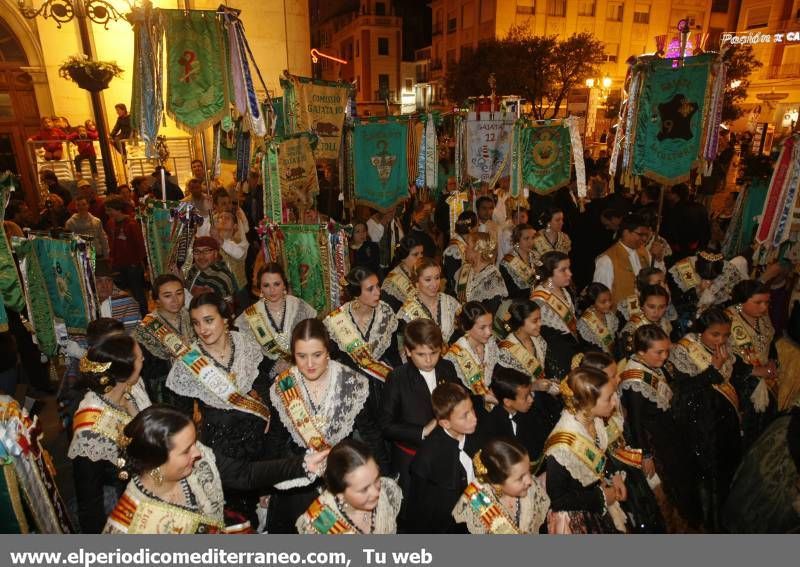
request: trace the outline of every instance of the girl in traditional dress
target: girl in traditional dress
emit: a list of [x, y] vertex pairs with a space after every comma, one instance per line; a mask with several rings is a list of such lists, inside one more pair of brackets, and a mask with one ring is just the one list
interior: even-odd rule
[[452, 363], [459, 378], [465, 387], [475, 396], [483, 397], [484, 407], [475, 408], [479, 415], [488, 406], [492, 407], [497, 404], [497, 400], [489, 388], [493, 371], [498, 361], [499, 353], [497, 343], [492, 334], [492, 315], [482, 303], [472, 300], [464, 305], [458, 317], [459, 326], [464, 335], [450, 347], [444, 358]]
[[467, 244], [464, 238], [468, 234], [477, 230], [478, 220], [476, 213], [472, 211], [464, 211], [459, 216], [455, 224], [455, 230], [448, 245], [443, 252], [443, 264], [444, 272], [447, 282], [447, 292], [455, 295], [456, 283], [455, 275], [461, 267], [464, 261]]
[[742, 422], [744, 448], [747, 449], [760, 435], [777, 415], [777, 398], [778, 382], [777, 353], [774, 342], [775, 334], [769, 315], [769, 305], [770, 297], [768, 288], [757, 280], [745, 280], [736, 285], [733, 290], [734, 305], [725, 310], [732, 321], [732, 347], [740, 362], [747, 367], [745, 371], [736, 373], [732, 381], [739, 397]]
[[296, 525], [299, 534], [396, 534], [396, 519], [400, 509], [403, 495], [397, 483], [390, 478], [381, 475], [380, 468], [366, 445], [356, 440], [344, 439], [331, 450], [327, 460], [324, 478], [326, 488], [297, 520]]
[[370, 403], [374, 403], [372, 410], [375, 416], [380, 409], [381, 394], [385, 380], [393, 367], [400, 364], [396, 334], [398, 322], [393, 309], [381, 299], [381, 291], [377, 275], [368, 268], [357, 266], [352, 268], [346, 277], [345, 292], [351, 300], [329, 314], [323, 321], [332, 341], [330, 347], [333, 358], [368, 377], [370, 388], [375, 395], [370, 397]]
[[[199, 436], [202, 442], [217, 454], [250, 463], [266, 456], [266, 431], [270, 422], [270, 413], [255, 387], [266, 388], [267, 376], [258, 371], [263, 357], [260, 345], [249, 334], [231, 330], [231, 313], [229, 305], [215, 292], [200, 294], [191, 301], [189, 311], [193, 327], [198, 339], [181, 353], [169, 374], [166, 386], [177, 394], [192, 399], [200, 416]], [[257, 526], [256, 508], [260, 495], [253, 491], [226, 490], [226, 503], [231, 511], [250, 521], [253, 527]]]
[[602, 371], [589, 368], [578, 368], [571, 371], [561, 384], [565, 408], [559, 421], [551, 433], [545, 445], [546, 488], [551, 504], [548, 520], [548, 533], [568, 534], [585, 533], [615, 533], [626, 530], [625, 515], [618, 503], [626, 499], [627, 493], [623, 475], [615, 473], [607, 480], [605, 468], [605, 455], [608, 445], [608, 437], [604, 421], [612, 415], [617, 404], [615, 383]]
[[168, 406], [156, 405], [145, 409], [127, 424], [122, 433], [124, 449], [120, 461], [121, 475], [130, 476], [130, 481], [107, 521], [103, 533], [146, 534], [182, 534], [241, 533], [246, 532], [246, 525], [225, 525], [223, 486], [226, 477], [242, 489], [265, 490], [275, 483], [299, 474], [305, 474], [313, 478], [320, 472], [327, 452], [298, 458], [248, 463], [233, 461], [221, 455], [217, 459], [213, 452], [197, 441], [197, 431], [191, 419], [183, 413]]
[[550, 501], [544, 489], [531, 475], [531, 464], [527, 451], [518, 441], [511, 439], [492, 439], [472, 458], [476, 478], [466, 488], [453, 510], [455, 522], [464, 523], [471, 534], [538, 534], [547, 517]]
[[[609, 473], [619, 472], [624, 474], [628, 498], [620, 504], [628, 519], [627, 525], [629, 533], [665, 533], [666, 527], [655, 496], [642, 469], [642, 450], [627, 446], [624, 434], [624, 416], [618, 405], [606, 422], [608, 441], [606, 469]], [[615, 360], [607, 352], [591, 351], [580, 357], [579, 368], [591, 368], [603, 371], [618, 388], [620, 381]]]
[[308, 318], [316, 317], [316, 310], [303, 300], [289, 293], [287, 280], [281, 266], [276, 263], [267, 263], [257, 273], [262, 301], [258, 301], [246, 309], [234, 322], [239, 331], [253, 337], [261, 346], [264, 357], [260, 371], [271, 379], [290, 366], [290, 339], [292, 331], [298, 322]]
[[142, 352], [135, 340], [121, 331], [100, 337], [79, 362], [79, 367], [83, 384], [89, 388], [75, 414], [73, 424], [74, 434], [67, 453], [72, 462], [81, 533], [101, 533], [107, 516], [124, 488], [117, 477], [117, 461], [120, 456], [119, 435], [131, 419], [151, 404], [140, 377], [143, 359]]
[[497, 242], [486, 233], [475, 233], [468, 234], [465, 238], [467, 245], [465, 256], [465, 262], [456, 275], [456, 292], [458, 300], [463, 304], [467, 302], [476, 301], [482, 302], [492, 315], [496, 312], [502, 301], [508, 294], [504, 281], [495, 263]]
[[414, 287], [412, 280], [412, 274], [424, 254], [424, 245], [414, 237], [408, 235], [402, 238], [396, 250], [393, 262], [395, 266], [387, 275], [381, 286], [381, 299], [391, 307], [396, 313], [412, 293], [413, 295]]
[[535, 255], [539, 258], [552, 251], [558, 251], [568, 256], [571, 251], [571, 241], [567, 234], [563, 232], [564, 218], [564, 214], [561, 208], [554, 206], [550, 206], [540, 215], [538, 225], [539, 231], [534, 240], [533, 247]]
[[742, 453], [742, 445], [739, 414], [741, 401], [732, 383], [735, 373], [744, 369], [736, 367], [736, 359], [729, 347], [731, 324], [729, 317], [720, 308], [712, 307], [702, 313], [693, 326], [693, 330], [675, 344], [670, 355], [670, 368], [674, 381], [675, 396], [672, 405], [681, 436], [689, 446], [694, 458], [693, 468], [696, 472], [695, 491], [700, 497], [702, 520], [707, 531], [716, 532], [721, 528], [721, 508], [727, 496], [729, 487]]
[[[144, 358], [142, 370], [142, 378], [151, 399], [156, 403], [166, 403], [175, 406], [181, 402], [165, 385], [168, 374], [177, 355], [176, 347], [189, 344], [195, 339], [188, 311], [185, 307], [185, 291], [183, 281], [173, 274], [161, 274], [152, 284], [152, 296], [157, 308], [147, 315], [134, 330], [133, 335], [141, 347]], [[176, 343], [165, 342], [166, 337], [179, 339]], [[168, 335], [159, 330], [169, 330]], [[188, 407], [183, 407], [187, 412], [192, 410]]]
[[640, 292], [641, 312], [634, 314], [621, 330], [616, 345], [617, 354], [619, 358], [625, 358], [631, 356], [634, 352], [634, 335], [637, 329], [645, 325], [654, 324], [660, 327], [669, 337], [672, 331], [672, 326], [665, 316], [669, 300], [669, 292], [660, 285], [649, 285], [642, 288]]
[[600, 282], [593, 282], [584, 291], [581, 298], [584, 305], [583, 312], [577, 324], [577, 329], [580, 337], [590, 350], [598, 349], [608, 354], [613, 355], [615, 351], [615, 339], [619, 323], [614, 312], [610, 289]]
[[673, 393], [669, 383], [671, 377], [665, 372], [663, 367], [670, 353], [671, 341], [662, 328], [649, 323], [635, 330], [633, 341], [634, 354], [621, 364], [620, 403], [625, 419], [624, 433], [626, 445], [642, 453], [642, 471], [653, 486], [662, 486], [655, 489], [659, 497], [662, 489], [668, 501], [660, 498], [662, 512], [671, 531], [683, 529], [683, 523], [675, 513], [673, 507], [677, 508], [679, 515], [688, 521], [696, 522], [697, 516], [695, 505], [697, 501], [694, 475], [690, 456], [684, 445], [673, 415], [671, 403]]
[[580, 350], [577, 332], [577, 319], [574, 305], [568, 290], [572, 276], [569, 257], [564, 252], [548, 252], [541, 258], [540, 275], [541, 284], [536, 287], [531, 297], [542, 309], [542, 335], [547, 343], [548, 349], [545, 372], [548, 377], [559, 380], [567, 374], [571, 368], [572, 359]]
[[[315, 319], [307, 319], [299, 323], [292, 334], [292, 352], [295, 365], [280, 375], [270, 389], [269, 400], [273, 417], [268, 436], [269, 444], [267, 454], [279, 456], [299, 455], [309, 451], [319, 451], [333, 446], [347, 438], [356, 437], [366, 444], [383, 472], [389, 471], [386, 449], [368, 399], [371, 395], [368, 378], [350, 368], [330, 359], [328, 334], [323, 324]], [[319, 483], [312, 483], [305, 476], [277, 485], [279, 491], [271, 497], [268, 524], [268, 533], [294, 533], [297, 519], [309, 506], [318, 494]]]
[[518, 297], [529, 298], [532, 289], [536, 282], [536, 256], [533, 250], [533, 245], [536, 232], [534, 228], [528, 224], [520, 224], [515, 226], [511, 234], [511, 240], [513, 244], [513, 250], [503, 258], [499, 265], [499, 269], [507, 288], [509, 297], [513, 299]]
[[410, 295], [397, 314], [398, 321], [405, 325], [415, 319], [424, 318], [431, 319], [440, 327], [445, 343], [449, 343], [456, 329], [456, 312], [460, 309], [460, 305], [456, 299], [451, 296], [441, 292], [441, 267], [435, 260], [426, 257], [422, 259], [413, 271], [411, 275], [416, 291]]

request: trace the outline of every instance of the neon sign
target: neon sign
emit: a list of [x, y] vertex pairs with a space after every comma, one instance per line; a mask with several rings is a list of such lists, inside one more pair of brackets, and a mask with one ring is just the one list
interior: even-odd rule
[[723, 33], [721, 37], [721, 45], [728, 43], [733, 45], [744, 44], [748, 44], [753, 45], [758, 44], [781, 43], [800, 43], [800, 31], [792, 31], [777, 33], [749, 32], [745, 33], [727, 32]]

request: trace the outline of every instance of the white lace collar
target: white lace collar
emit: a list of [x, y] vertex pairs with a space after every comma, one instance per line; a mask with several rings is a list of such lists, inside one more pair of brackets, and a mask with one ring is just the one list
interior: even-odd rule
[[630, 370], [638, 370], [658, 378], [658, 382], [655, 387], [646, 381], [641, 379], [623, 379], [619, 386], [620, 391], [631, 390], [637, 392], [649, 401], [655, 404], [661, 411], [665, 411], [669, 410], [673, 393], [661, 368], [654, 369], [646, 365], [637, 359], [635, 355], [627, 360], [623, 372]]
[[[484, 385], [488, 388], [491, 383], [494, 367], [498, 362], [500, 350], [494, 337], [490, 337], [484, 347], [484, 356], [482, 360], [470, 344], [467, 336], [463, 336], [453, 343], [470, 354], [478, 364], [482, 366]], [[444, 357], [452, 362], [456, 370], [457, 375], [464, 385], [469, 388], [467, 381], [468, 377], [464, 375], [463, 370], [459, 364], [457, 358], [450, 350]]]
[[[567, 447], [559, 444], [547, 449], [546, 454], [552, 457], [569, 472], [571, 476], [585, 487], [598, 482], [599, 474], [592, 470]], [[550, 435], [551, 437], [558, 432], [572, 433], [583, 437], [588, 440], [592, 440], [592, 436], [570, 411], [563, 410], [560, 418]], [[597, 438], [593, 440], [597, 448], [604, 454], [608, 446], [608, 439], [604, 421], [597, 416], [594, 421]]]
[[[397, 329], [398, 323], [393, 309], [386, 303], [381, 300], [375, 310], [375, 318], [366, 338], [366, 342], [374, 359], [378, 360], [382, 357], [388, 348]], [[341, 307], [344, 316], [350, 319], [357, 333], [362, 333], [356, 324], [352, 312], [352, 301]], [[340, 339], [333, 333], [331, 333], [331, 338], [337, 345], [342, 352], [347, 353], [347, 345], [340, 343]]]

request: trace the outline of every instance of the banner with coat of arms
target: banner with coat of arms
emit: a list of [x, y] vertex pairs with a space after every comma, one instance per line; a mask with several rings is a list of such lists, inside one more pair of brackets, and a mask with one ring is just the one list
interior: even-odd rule
[[469, 177], [484, 183], [488, 183], [509, 175], [511, 142], [516, 116], [499, 112], [491, 114], [470, 112], [467, 117], [466, 124], [466, 147], [465, 158], [467, 162], [467, 173]]
[[[8, 238], [4, 231], [3, 240], [0, 244], [0, 332], [6, 330], [7, 321], [5, 305], [18, 312], [23, 310], [25, 302], [15, 262], [11, 250]], [[14, 187], [14, 176], [10, 171], [0, 175], [0, 219], [5, 219], [5, 210], [11, 191]]]
[[284, 127], [287, 134], [297, 134], [305, 132], [314, 133], [319, 139], [313, 154], [320, 159], [338, 159], [340, 150], [345, 113], [351, 88], [350, 83], [329, 82], [287, 74], [287, 78], [279, 80], [284, 91], [283, 102], [283, 113]]
[[353, 160], [356, 202], [384, 211], [389, 209], [408, 196], [407, 140], [408, 124], [403, 120], [390, 120], [382, 122], [360, 122], [355, 125], [353, 137]]
[[303, 133], [281, 140], [276, 140], [271, 143], [264, 158], [262, 173], [264, 180], [263, 184], [265, 195], [264, 199], [265, 215], [275, 222], [281, 222], [284, 208], [292, 207], [300, 220], [305, 211], [314, 207], [315, 198], [319, 192], [319, 186], [315, 160], [309, 133]]
[[516, 195], [520, 194], [519, 188], [524, 185], [539, 194], [547, 194], [567, 185], [570, 181], [572, 150], [572, 140], [569, 123], [565, 121], [530, 121], [521, 118], [514, 126], [512, 142], [511, 171], [511, 183], [512, 193]]

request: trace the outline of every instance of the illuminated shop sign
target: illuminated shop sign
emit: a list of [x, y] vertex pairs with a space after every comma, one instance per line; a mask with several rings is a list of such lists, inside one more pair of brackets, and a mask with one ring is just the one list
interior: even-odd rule
[[744, 32], [740, 33], [734, 32], [724, 32], [721, 37], [721, 45], [728, 43], [733, 45], [742, 44], [749, 44], [753, 45], [758, 44], [781, 43], [800, 43], [800, 31], [792, 31], [788, 32], [774, 33], [752, 32]]

